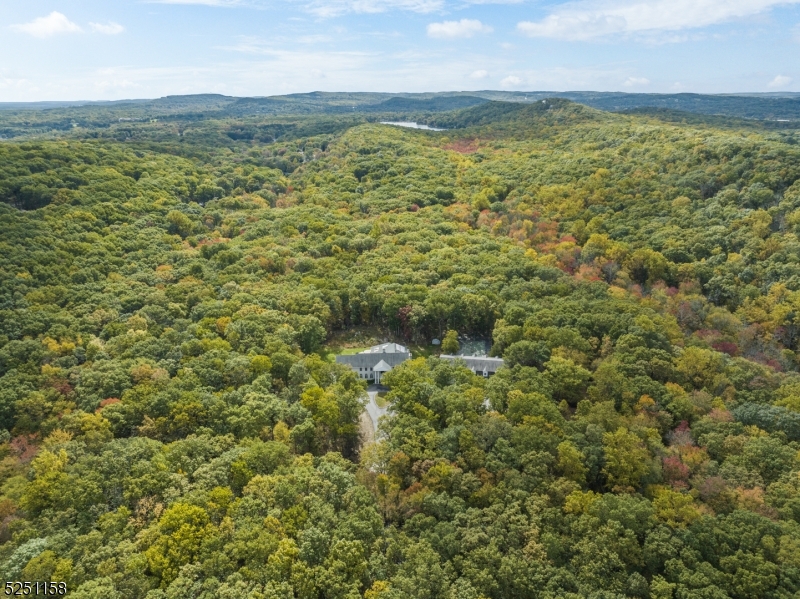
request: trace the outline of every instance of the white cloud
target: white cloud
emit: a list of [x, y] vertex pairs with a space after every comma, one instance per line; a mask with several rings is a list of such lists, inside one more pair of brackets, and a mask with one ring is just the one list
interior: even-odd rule
[[39, 17], [28, 23], [13, 25], [11, 27], [16, 30], [33, 36], [39, 38], [45, 38], [62, 33], [77, 33], [83, 31], [78, 25], [70, 21], [64, 14], [55, 11], [44, 17]]
[[90, 21], [89, 25], [92, 31], [106, 35], [117, 35], [123, 33], [126, 29], [121, 25], [114, 22], [109, 22], [104, 24], [91, 22]]
[[439, 23], [432, 23], [427, 26], [427, 33], [429, 37], [442, 39], [465, 38], [470, 38], [479, 33], [489, 33], [494, 30], [490, 27], [485, 25], [478, 20], [472, 19], [462, 19], [459, 21], [446, 21]]
[[524, 21], [517, 24], [519, 31], [529, 36], [571, 40], [587, 40], [617, 34], [651, 33], [704, 27], [735, 19], [748, 17], [767, 11], [775, 6], [800, 3], [800, 0], [582, 0], [563, 4], [541, 21]]
[[579, 68], [569, 68], [559, 67], [537, 70], [517, 70], [514, 75], [505, 79], [500, 83], [506, 88], [518, 88], [522, 85], [529, 90], [545, 90], [556, 91], [579, 90], [619, 91], [622, 82], [626, 81], [630, 76], [630, 71], [623, 65], [615, 66], [602, 66]]
[[482, 70], [477, 70], [471, 73], [469, 77], [472, 79], [483, 79], [488, 77], [489, 75], [488, 71], [486, 70], [480, 69]]
[[781, 75], [777, 75], [768, 85], [768, 87], [773, 88], [784, 88], [788, 86], [792, 82], [792, 78], [787, 76]]
[[646, 86], [650, 84], [650, 80], [646, 78], [629, 77], [623, 84], [626, 87], [639, 87]]
[[502, 87], [517, 87], [522, 83], [522, 79], [516, 76], [511, 75], [505, 78], [500, 82]]
[[335, 39], [327, 35], [316, 34], [314, 35], [306, 35], [297, 37], [296, 41], [303, 44], [313, 44], [332, 42]]
[[[386, 12], [394, 10], [402, 10], [420, 13], [429, 13], [441, 10], [445, 5], [445, 0], [285, 0], [288, 2], [302, 5], [305, 11], [318, 17], [325, 18], [340, 16], [346, 14], [373, 14]], [[274, 1], [268, 0], [142, 0], [148, 3], [182, 5], [196, 5], [222, 7], [239, 7], [262, 8], [274, 5]], [[488, 0], [493, 3], [514, 3], [524, 0]]]
[[[487, 81], [499, 89], [564, 91], [577, 90], [619, 91], [627, 78], [641, 73], [624, 63], [578, 68], [519, 69], [515, 63], [498, 56], [480, 57], [464, 52], [455, 54], [433, 53], [422, 48], [417, 52], [395, 52], [387, 48], [356, 52], [292, 44], [290, 50], [271, 37], [245, 39], [229, 53], [219, 53], [220, 61], [205, 61], [202, 65], [172, 64], [168, 57], [159, 68], [138, 68], [134, 66], [118, 66], [101, 70], [81, 69], [62, 69], [45, 73], [15, 65], [15, 69], [0, 64], [0, 93], [5, 101], [72, 100], [151, 98], [174, 94], [215, 93], [238, 96], [264, 96], [299, 92], [353, 90], [373, 92], [399, 91], [416, 92], [487, 89]], [[715, 93], [731, 91], [724, 87], [713, 87], [717, 81], [706, 80], [698, 84], [693, 81], [683, 81], [689, 90]], [[762, 89], [764, 74], [744, 81], [741, 88]], [[469, 79], [476, 66], [489, 72], [488, 79]], [[664, 92], [654, 80], [650, 87]], [[501, 86], [498, 81], [510, 74]], [[697, 85], [708, 86], [698, 90]]]
[[351, 52], [296, 49], [290, 51], [269, 45], [272, 40], [264, 40], [260, 46], [257, 40], [250, 40], [249, 50], [254, 55], [251, 60], [206, 64], [201, 67], [171, 66], [152, 68], [113, 67], [82, 73], [81, 78], [48, 80], [46, 90], [36, 93], [17, 91], [12, 95], [19, 98], [69, 98], [67, 93], [80, 94], [79, 98], [104, 99], [136, 97], [157, 97], [170, 94], [213, 93], [241, 96], [259, 96], [303, 92], [311, 90], [330, 91], [346, 88], [380, 92], [391, 90], [421, 92], [434, 88], [455, 89], [464, 87], [464, 76], [474, 64], [467, 59], [450, 61], [433, 58], [428, 55], [391, 55], [392, 69], [385, 66], [388, 55], [381, 52]]
[[145, 0], [149, 3], [162, 4], [189, 5], [216, 6], [224, 7], [238, 6], [244, 3], [240, 0]]
[[[447, 0], [286, 0], [290, 2], [303, 5], [306, 11], [319, 17], [328, 18], [352, 13], [359, 14], [370, 14], [387, 12], [393, 10], [402, 10], [420, 13], [429, 13], [442, 10], [445, 6]], [[272, 0], [141, 0], [147, 3], [156, 4], [193, 5], [228, 7], [267, 7], [273, 4]], [[465, 0], [466, 4], [476, 5], [491, 4], [520, 4], [527, 0]]]
[[28, 80], [23, 78], [14, 77], [13, 73], [9, 73], [7, 69], [0, 68], [0, 90], [8, 92], [13, 92], [19, 90], [25, 90], [23, 89], [31, 83]]
[[333, 17], [349, 13], [364, 14], [371, 14], [387, 12], [393, 10], [405, 10], [420, 13], [430, 13], [440, 10], [444, 5], [444, 0], [311, 0], [305, 7], [307, 11], [319, 17]]

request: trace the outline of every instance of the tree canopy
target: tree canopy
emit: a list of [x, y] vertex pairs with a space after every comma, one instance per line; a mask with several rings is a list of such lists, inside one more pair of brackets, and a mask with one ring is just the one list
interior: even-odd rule
[[[434, 117], [447, 132], [412, 131], [364, 121], [357, 116], [204, 118], [76, 127], [54, 136], [0, 142], [0, 569], [8, 580], [68, 581], [71, 597], [387, 599], [616, 598], [789, 598], [800, 592], [800, 242], [800, 150], [786, 131], [664, 122], [646, 114], [608, 114], [558, 99], [520, 107], [491, 102]], [[372, 443], [364, 444], [359, 431], [366, 383], [333, 358], [335, 338], [360, 330], [412, 346], [415, 357], [384, 376], [390, 409]], [[437, 356], [429, 341], [443, 338], [442, 352], [459, 350], [459, 336], [489, 340], [506, 365], [488, 380]]]

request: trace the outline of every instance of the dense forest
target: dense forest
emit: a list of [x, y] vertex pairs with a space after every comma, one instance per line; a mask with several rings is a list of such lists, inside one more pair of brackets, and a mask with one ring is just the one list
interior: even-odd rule
[[[19, 127], [18, 138], [0, 143], [0, 566], [6, 581], [64, 581], [75, 599], [385, 599], [626, 598], [779, 599], [800, 594], [800, 133], [794, 128], [644, 111], [617, 115], [553, 97], [532, 103], [485, 102], [448, 112], [431, 100], [427, 119], [445, 132], [411, 130], [375, 123], [368, 110], [339, 115], [218, 116], [189, 102], [178, 115], [104, 123], [104, 107], [9, 113], [0, 126]], [[385, 376], [390, 409], [373, 443], [363, 443], [359, 429], [366, 384], [332, 357], [343, 344], [370, 336], [412, 345], [416, 357]], [[439, 357], [429, 342], [447, 334], [490, 341], [506, 366], [488, 380]], [[76, 125], [41, 134], [51, 116]], [[413, 101], [400, 98], [385, 113]]]
[[653, 114], [656, 118], [694, 124], [712, 124], [718, 127], [748, 128], [755, 123], [759, 129], [796, 129], [800, 118], [800, 94], [790, 93], [727, 95], [614, 93], [606, 92], [544, 92], [476, 91], [411, 94], [315, 92], [280, 96], [242, 98], [211, 94], [166, 97], [153, 100], [127, 100], [111, 102], [74, 102], [0, 103], [0, 139], [24, 138], [67, 135], [76, 139], [108, 134], [111, 129], [124, 136], [133, 132], [138, 135], [155, 130], [163, 137], [164, 127], [142, 127], [143, 123], [170, 122], [178, 133], [203, 123], [207, 126], [228, 120], [228, 125], [252, 130], [253, 125], [263, 127], [249, 138], [258, 137], [260, 141], [275, 141], [277, 137], [295, 138], [311, 135], [309, 131], [286, 136], [286, 131], [275, 126], [297, 125], [299, 116], [314, 117], [299, 120], [306, 126], [317, 129], [323, 116], [334, 116], [323, 128], [327, 133], [333, 128], [340, 130], [358, 123], [397, 119], [409, 121], [430, 122], [442, 113], [495, 101], [528, 104], [555, 98], [565, 99], [605, 111]]

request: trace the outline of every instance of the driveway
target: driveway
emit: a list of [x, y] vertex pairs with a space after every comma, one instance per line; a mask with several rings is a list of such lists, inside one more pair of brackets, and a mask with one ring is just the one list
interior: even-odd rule
[[369, 417], [372, 426], [371, 430], [367, 430], [366, 423], [362, 421], [362, 430], [364, 433], [365, 441], [373, 440], [377, 433], [378, 429], [379, 419], [388, 412], [388, 408], [380, 408], [376, 402], [377, 393], [388, 391], [388, 388], [378, 385], [370, 385], [367, 390], [368, 401], [365, 407], [365, 412]]

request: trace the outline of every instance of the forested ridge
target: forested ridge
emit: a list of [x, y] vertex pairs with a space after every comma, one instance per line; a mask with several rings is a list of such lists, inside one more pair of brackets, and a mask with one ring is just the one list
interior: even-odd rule
[[[649, 114], [609, 114], [556, 98], [525, 105], [494, 102], [429, 116], [447, 132], [416, 131], [366, 122], [360, 115], [124, 122], [109, 128], [76, 127], [47, 139], [0, 143], [0, 568], [5, 580], [66, 581], [74, 598], [500, 599], [509, 598], [790, 598], [800, 594], [800, 153], [795, 130], [664, 121]], [[333, 358], [336, 342], [369, 333], [420, 348], [419, 356], [386, 374], [390, 410], [374, 443], [361, 444], [358, 426], [366, 384]], [[489, 380], [436, 357], [427, 344], [449, 332], [490, 340], [507, 365]]]
[[[246, 131], [249, 139], [270, 142], [286, 133], [282, 129], [287, 122], [327, 132], [332, 128], [343, 130], [357, 122], [378, 122], [382, 120], [431, 121], [449, 112], [494, 101], [513, 104], [529, 105], [557, 98], [580, 103], [600, 110], [651, 114], [663, 120], [720, 127], [795, 130], [800, 119], [800, 94], [788, 93], [728, 95], [611, 93], [607, 92], [522, 92], [485, 90], [470, 92], [413, 93], [342, 93], [316, 92], [264, 97], [234, 97], [215, 94], [203, 94], [108, 102], [72, 102], [0, 103], [0, 139], [71, 137], [76, 139], [114, 136], [119, 141], [125, 141], [135, 133], [140, 140], [156, 131], [162, 139], [165, 132], [182, 138], [182, 132], [202, 122], [207, 130], [220, 130], [231, 124], [234, 131]], [[174, 126], [165, 130], [163, 122], [171, 122]], [[154, 128], [146, 125], [159, 122], [163, 124]], [[217, 145], [225, 139], [216, 139], [212, 142]], [[314, 135], [307, 130], [302, 136]]]

